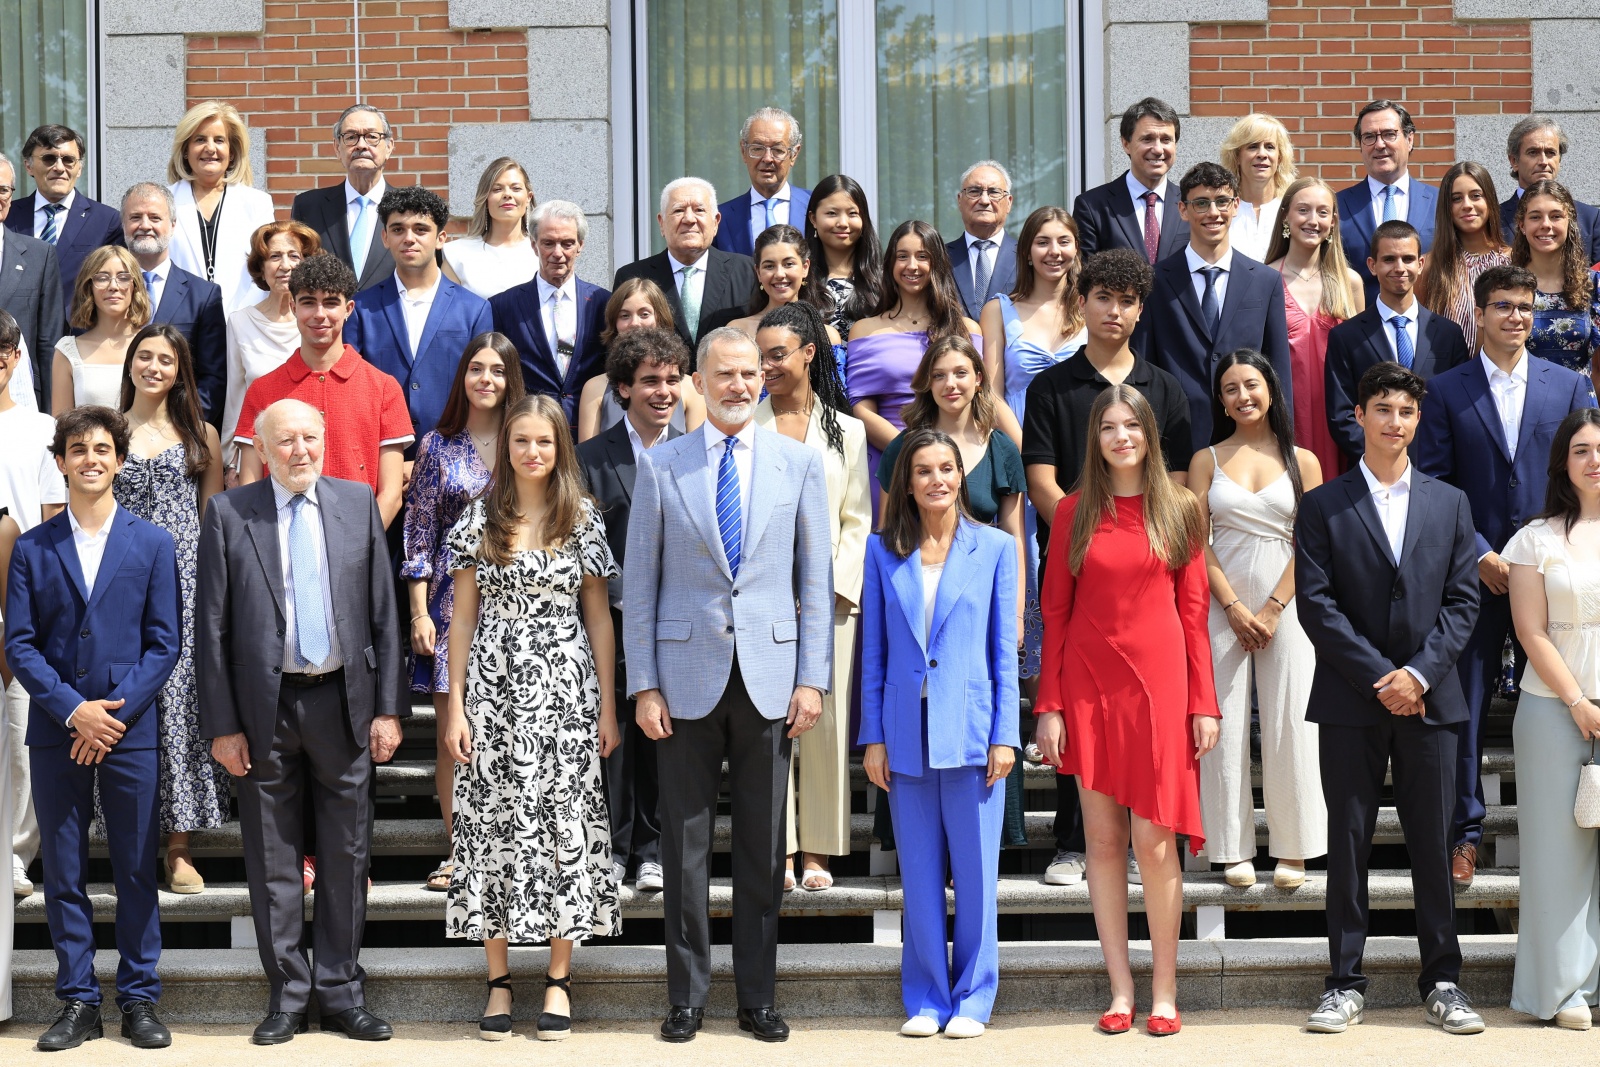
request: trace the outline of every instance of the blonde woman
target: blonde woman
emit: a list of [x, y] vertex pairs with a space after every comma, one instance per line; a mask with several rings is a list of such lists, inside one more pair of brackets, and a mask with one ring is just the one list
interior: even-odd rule
[[1255, 260], [1265, 263], [1281, 198], [1296, 176], [1293, 147], [1286, 128], [1272, 115], [1253, 113], [1239, 120], [1224, 138], [1220, 148], [1220, 162], [1239, 179], [1239, 208], [1230, 227], [1230, 244], [1234, 249]]
[[252, 236], [259, 227], [276, 221], [273, 203], [267, 192], [254, 188], [247, 129], [241, 115], [231, 104], [207, 100], [189, 109], [176, 128], [167, 174], [175, 204], [170, 258], [178, 267], [218, 284], [221, 289], [225, 316], [260, 299], [247, 266]]
[[135, 336], [152, 319], [152, 308], [136, 259], [124, 247], [107, 245], [96, 249], [86, 257], [75, 283], [68, 324], [82, 334], [63, 337], [56, 344], [52, 367], [52, 414], [58, 416], [76, 406], [93, 403], [119, 410], [124, 359]]
[[531, 240], [530, 214], [537, 203], [526, 171], [514, 158], [502, 156], [489, 164], [481, 174], [474, 200], [474, 212], [465, 237], [444, 245], [444, 272], [457, 283], [486, 299], [514, 286], [533, 280], [540, 263]]

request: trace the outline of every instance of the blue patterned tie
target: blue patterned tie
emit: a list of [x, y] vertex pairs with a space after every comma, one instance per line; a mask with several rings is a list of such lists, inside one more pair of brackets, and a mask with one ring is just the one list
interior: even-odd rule
[[716, 505], [718, 524], [721, 538], [731, 575], [737, 579], [741, 558], [742, 526], [739, 479], [734, 459], [734, 449], [738, 438], [728, 435], [725, 439], [725, 450], [718, 467]]
[[1402, 367], [1409, 370], [1413, 368], [1414, 360], [1414, 347], [1408, 332], [1409, 318], [1405, 316], [1395, 316], [1390, 320], [1395, 330], [1395, 347], [1398, 361]]
[[302, 493], [292, 497], [289, 541], [291, 576], [294, 586], [295, 619], [297, 638], [296, 657], [309, 666], [318, 666], [327, 659], [330, 649], [315, 540], [308, 521], [301, 517], [307, 499]]
[[44, 208], [46, 215], [46, 223], [40, 235], [40, 240], [47, 244], [54, 245], [58, 242], [59, 235], [57, 224], [57, 217], [66, 209], [60, 204], [51, 204]]
[[1391, 185], [1385, 187], [1384, 192], [1383, 223], [1397, 219], [1397, 189]]
[[1223, 272], [1221, 268], [1214, 266], [1200, 267], [1200, 272], [1204, 277], [1204, 285], [1202, 301], [1202, 316], [1206, 329], [1213, 340], [1217, 339], [1220, 323], [1220, 304], [1216, 287], [1218, 279]]

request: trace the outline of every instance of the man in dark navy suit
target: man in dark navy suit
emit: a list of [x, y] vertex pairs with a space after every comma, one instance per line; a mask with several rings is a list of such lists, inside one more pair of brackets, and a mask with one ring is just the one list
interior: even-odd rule
[[1179, 252], [1159, 262], [1154, 273], [1154, 287], [1134, 336], [1133, 350], [1179, 380], [1189, 401], [1192, 440], [1198, 447], [1212, 441], [1213, 367], [1223, 355], [1245, 347], [1262, 353], [1275, 368], [1286, 403], [1290, 400], [1292, 375], [1282, 278], [1277, 272], [1231, 249], [1228, 229], [1237, 210], [1237, 178], [1218, 164], [1204, 161], [1185, 173], [1177, 193], [1189, 239]]
[[964, 233], [946, 246], [955, 278], [967, 315], [975, 321], [980, 319], [983, 307], [993, 295], [1010, 293], [1016, 282], [1017, 241], [1005, 231], [1006, 220], [1014, 204], [1009, 173], [995, 160], [985, 160], [971, 165], [963, 174], [957, 191], [957, 206], [963, 221]]
[[[1587, 377], [1526, 353], [1537, 281], [1532, 272], [1513, 266], [1496, 266], [1481, 274], [1474, 286], [1480, 353], [1432, 379], [1414, 449], [1417, 469], [1460, 488], [1470, 500], [1474, 524], [1481, 607], [1476, 628], [1458, 666], [1469, 714], [1458, 743], [1451, 878], [1460, 886], [1470, 886], [1474, 877], [1486, 806], [1480, 776], [1483, 726], [1501, 668], [1501, 657], [1508, 635], [1515, 643], [1508, 595], [1509, 567], [1498, 555], [1514, 533], [1544, 508], [1550, 447], [1560, 423], [1572, 410], [1595, 406]], [[1514, 644], [1519, 666], [1526, 658]]]
[[[1562, 128], [1550, 116], [1530, 114], [1517, 122], [1508, 134], [1507, 151], [1511, 175], [1518, 183], [1512, 194], [1500, 204], [1500, 214], [1505, 240], [1513, 244], [1515, 217], [1523, 192], [1539, 180], [1559, 181], [1562, 162], [1570, 144]], [[1576, 201], [1577, 220], [1589, 264], [1600, 262], [1600, 208]]]
[[124, 243], [121, 221], [116, 210], [77, 192], [75, 188], [85, 165], [86, 145], [82, 136], [67, 126], [49, 123], [32, 130], [22, 148], [22, 165], [35, 184], [35, 192], [27, 196], [14, 196], [10, 213], [5, 218], [6, 228], [54, 246], [59, 264], [63, 294], [63, 308], [70, 308], [72, 292], [82, 263], [90, 251], [103, 245]]
[[1418, 233], [1421, 254], [1426, 255], [1431, 247], [1438, 189], [1410, 177], [1408, 167], [1417, 129], [1405, 108], [1392, 100], [1379, 99], [1366, 104], [1358, 114], [1353, 132], [1367, 173], [1363, 181], [1339, 191], [1336, 198], [1342, 244], [1347, 259], [1364, 281], [1367, 305], [1373, 304], [1379, 284], [1367, 262], [1374, 246], [1376, 228], [1385, 222], [1398, 219], [1408, 222]]
[[1479, 1033], [1485, 1026], [1458, 985], [1462, 957], [1456, 931], [1449, 856], [1459, 726], [1469, 716], [1456, 664], [1472, 633], [1479, 606], [1476, 539], [1470, 503], [1461, 491], [1414, 468], [1407, 451], [1418, 425], [1426, 387], [1420, 376], [1390, 361], [1372, 366], [1360, 379], [1356, 419], [1363, 433], [1364, 455], [1352, 469], [1303, 495], [1296, 519], [1295, 582], [1299, 619], [1317, 654], [1306, 719], [1319, 725], [1321, 783], [1330, 822], [1326, 908], [1331, 968], [1323, 995], [1306, 1026], [1312, 1032], [1340, 1032], [1362, 1019], [1367, 979], [1361, 968], [1368, 929], [1368, 862], [1386, 774], [1392, 764], [1393, 793], [1409, 851], [1421, 971], [1418, 982], [1427, 1020], [1451, 1033]]
[[370, 104], [358, 103], [344, 109], [332, 129], [336, 155], [345, 172], [345, 179], [335, 185], [306, 190], [295, 197], [291, 207], [291, 218], [310, 226], [320, 237], [322, 249], [335, 255], [357, 274], [358, 289], [372, 288], [394, 272], [394, 259], [383, 245], [376, 210], [387, 190], [385, 168], [394, 146], [393, 132], [383, 112]]
[[1353, 459], [1359, 458], [1366, 446], [1354, 412], [1359, 380], [1376, 363], [1394, 360], [1426, 380], [1467, 360], [1466, 340], [1459, 325], [1422, 307], [1413, 290], [1425, 264], [1416, 230], [1408, 223], [1396, 220], [1381, 224], [1373, 236], [1373, 253], [1366, 266], [1380, 281], [1378, 300], [1354, 317], [1334, 327], [1329, 334], [1324, 371], [1326, 413], [1334, 441]]
[[1188, 226], [1181, 216], [1168, 174], [1175, 160], [1181, 120], [1171, 105], [1149, 96], [1130, 106], [1122, 115], [1120, 127], [1122, 146], [1129, 159], [1129, 169], [1116, 179], [1081, 194], [1074, 203], [1073, 216], [1079, 228], [1080, 259], [1109, 248], [1129, 248], [1141, 253], [1152, 266], [1181, 249], [1188, 238]]
[[803, 231], [810, 195], [808, 190], [791, 186], [788, 179], [800, 152], [802, 136], [798, 122], [787, 112], [775, 107], [762, 107], [746, 119], [740, 134], [740, 154], [750, 178], [750, 188], [740, 195], [717, 205], [722, 219], [712, 246], [728, 253], [753, 256], [755, 237], [771, 225], [786, 224]]

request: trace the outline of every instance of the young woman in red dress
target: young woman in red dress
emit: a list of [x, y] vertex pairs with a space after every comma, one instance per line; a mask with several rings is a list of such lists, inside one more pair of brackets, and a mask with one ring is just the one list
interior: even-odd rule
[[1097, 1025], [1105, 1033], [1125, 1033], [1133, 1026], [1135, 987], [1129, 963], [1126, 864], [1130, 833], [1142, 877], [1153, 956], [1152, 1003], [1146, 1029], [1154, 1036], [1176, 1033], [1182, 1024], [1175, 1004], [1177, 948], [1182, 907], [1182, 875], [1174, 833], [1188, 834], [1193, 852], [1203, 846], [1197, 759], [1215, 745], [1219, 732], [1208, 624], [1208, 589], [1200, 512], [1192, 494], [1168, 478], [1155, 416], [1147, 400], [1133, 387], [1115, 384], [1101, 393], [1090, 410], [1088, 458], [1075, 491], [1062, 501], [1054, 528], [1071, 532], [1050, 554], [1041, 595], [1044, 629], [1036, 741], [1048, 762], [1077, 777], [1088, 845], [1087, 883], [1111, 984], [1111, 1005]]

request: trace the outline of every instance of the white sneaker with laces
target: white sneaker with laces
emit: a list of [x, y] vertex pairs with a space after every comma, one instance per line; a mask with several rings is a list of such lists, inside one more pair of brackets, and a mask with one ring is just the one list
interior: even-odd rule
[[647, 861], [639, 864], [635, 885], [638, 891], [645, 892], [658, 892], [664, 890], [664, 876], [661, 864]]
[[1364, 1020], [1364, 996], [1359, 992], [1352, 990], [1327, 990], [1322, 996], [1317, 1006], [1307, 1019], [1306, 1030], [1315, 1033], [1344, 1033], [1350, 1025], [1359, 1025]]
[[27, 875], [26, 868], [19, 857], [13, 856], [12, 861], [13, 888], [15, 897], [24, 898], [31, 896], [35, 889], [34, 884]]
[[1482, 1033], [1485, 1029], [1484, 1020], [1472, 1007], [1465, 993], [1453, 983], [1439, 982], [1425, 1000], [1425, 1013], [1428, 1022], [1441, 1027], [1446, 1033], [1462, 1035]]
[[1054, 857], [1047, 867], [1044, 877], [1044, 883], [1048, 885], [1070, 885], [1082, 882], [1085, 876], [1086, 860], [1084, 854], [1063, 849], [1056, 852]]
[[1129, 884], [1134, 885], [1142, 885], [1142, 879], [1134, 852], [1131, 848], [1128, 853], [1127, 866], [1127, 879]]

